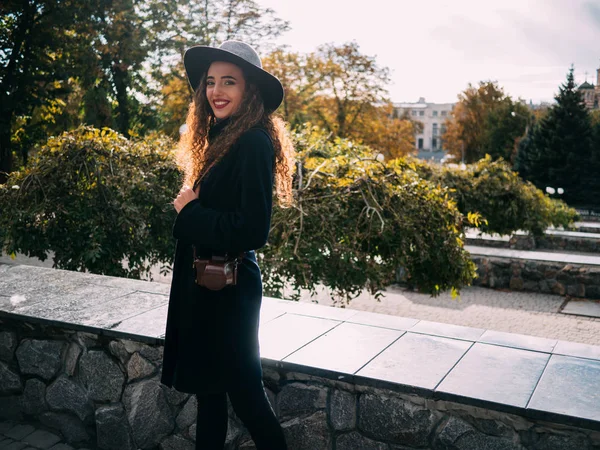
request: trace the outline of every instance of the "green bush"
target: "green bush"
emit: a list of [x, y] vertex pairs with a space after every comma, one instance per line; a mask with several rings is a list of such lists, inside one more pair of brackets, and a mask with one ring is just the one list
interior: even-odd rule
[[269, 294], [278, 296], [285, 280], [292, 280], [296, 296], [302, 288], [312, 290], [320, 282], [332, 288], [334, 295], [351, 299], [366, 287], [378, 298], [377, 291], [394, 281], [396, 270], [401, 266], [408, 284], [434, 295], [449, 289], [458, 290], [472, 281], [475, 268], [463, 246], [462, 217], [448, 191], [421, 178], [398, 160], [384, 163], [375, 160], [369, 148], [355, 145], [351, 141], [338, 139], [330, 143], [317, 129], [305, 129], [295, 135], [299, 169], [294, 182], [297, 203], [295, 207], [286, 209], [275, 208], [268, 245], [260, 252], [265, 282]]
[[441, 166], [413, 160], [412, 165], [421, 176], [439, 185], [450, 188], [459, 209], [465, 216], [469, 213], [479, 213], [483, 221], [479, 224], [480, 231], [509, 235], [518, 230], [527, 231], [540, 236], [550, 225], [568, 227], [578, 216], [575, 210], [569, 207], [562, 201], [550, 198], [531, 183], [522, 180], [502, 158], [493, 161], [489, 155], [474, 164], [467, 165], [466, 168]]
[[[274, 205], [269, 244], [259, 251], [266, 294], [280, 295], [284, 281], [291, 281], [296, 298], [303, 287], [313, 291], [320, 282], [332, 288], [334, 295], [350, 299], [366, 287], [379, 298], [381, 289], [393, 282], [397, 268], [402, 266], [407, 283], [433, 295], [470, 284], [474, 274], [474, 266], [463, 246], [462, 217], [447, 189], [433, 185], [399, 162], [381, 163], [373, 158], [369, 149], [345, 140], [330, 142], [317, 130], [308, 128], [296, 135], [299, 165], [294, 182], [297, 204], [284, 209]], [[140, 278], [157, 262], [171, 264], [174, 254], [172, 227], [176, 214], [172, 202], [180, 187], [181, 178], [173, 159], [174, 142], [158, 135], [131, 142], [112, 130], [82, 127], [48, 140], [25, 170], [12, 173], [7, 184], [0, 187], [0, 201], [3, 211], [0, 217], [0, 244], [6, 253], [18, 252], [44, 260], [49, 250], [55, 251], [54, 267], [72, 270], [87, 270], [93, 273]], [[121, 268], [124, 257], [129, 259], [129, 269]]]
[[[139, 278], [155, 264], [172, 261], [174, 246], [171, 231], [176, 214], [172, 201], [179, 189], [180, 175], [172, 161], [171, 151], [175, 144], [167, 138], [155, 135], [140, 141], [131, 141], [107, 128], [101, 130], [90, 127], [81, 127], [56, 137], [51, 137], [33, 158], [24, 170], [11, 173], [7, 183], [0, 186], [0, 206], [2, 204], [0, 246], [6, 253], [20, 253], [46, 260], [49, 249], [55, 253], [52, 267], [70, 270], [88, 270], [92, 273]], [[128, 258], [128, 268], [121, 267], [124, 257]]]

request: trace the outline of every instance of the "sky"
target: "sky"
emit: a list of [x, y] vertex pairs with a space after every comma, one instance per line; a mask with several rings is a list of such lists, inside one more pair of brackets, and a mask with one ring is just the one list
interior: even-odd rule
[[520, 98], [535, 103], [552, 102], [572, 63], [575, 68], [575, 80], [578, 84], [587, 81], [596, 85], [597, 71], [600, 66], [600, 0], [362, 0], [256, 0], [261, 6], [273, 9], [278, 17], [290, 22], [291, 29], [276, 40], [276, 44], [287, 45], [289, 51], [310, 52], [325, 42], [339, 44], [355, 40], [363, 54], [376, 57], [378, 64], [390, 68], [392, 83], [387, 87], [392, 102], [415, 102], [422, 96], [427, 102], [442, 103], [456, 102], [458, 94], [470, 83], [476, 85], [481, 81], [494, 80], [514, 99]]

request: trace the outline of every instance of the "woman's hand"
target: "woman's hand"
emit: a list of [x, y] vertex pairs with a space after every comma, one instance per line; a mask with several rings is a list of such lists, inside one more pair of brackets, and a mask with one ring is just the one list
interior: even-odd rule
[[177, 197], [173, 203], [178, 214], [184, 206], [190, 201], [198, 198], [199, 192], [199, 184], [195, 191], [185, 184], [180, 191]]

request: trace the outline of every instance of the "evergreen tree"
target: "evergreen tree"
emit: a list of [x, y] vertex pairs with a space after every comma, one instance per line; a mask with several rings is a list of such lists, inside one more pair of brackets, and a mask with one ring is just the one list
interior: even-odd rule
[[532, 130], [529, 136], [525, 138], [520, 146], [516, 165], [522, 176], [531, 181], [539, 188], [543, 190], [547, 187], [560, 188], [564, 189], [563, 199], [572, 204], [581, 205], [589, 205], [600, 201], [589, 194], [596, 190], [597, 179], [593, 171], [592, 162], [594, 158], [592, 140], [593, 136], [591, 120], [580, 92], [576, 87], [571, 66], [565, 83], [559, 87], [559, 93], [555, 98], [556, 104], [551, 107], [547, 114]]

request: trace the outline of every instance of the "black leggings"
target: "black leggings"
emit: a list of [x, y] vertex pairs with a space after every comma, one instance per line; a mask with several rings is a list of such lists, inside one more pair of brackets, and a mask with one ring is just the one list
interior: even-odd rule
[[207, 395], [197, 395], [198, 403], [196, 437], [196, 450], [223, 450], [225, 444], [228, 422], [227, 399], [227, 393], [235, 413], [249, 431], [257, 450], [287, 450], [283, 431], [267, 397], [262, 383], [255, 388]]

